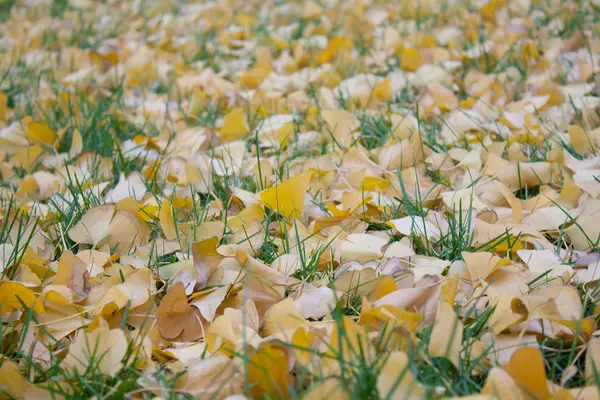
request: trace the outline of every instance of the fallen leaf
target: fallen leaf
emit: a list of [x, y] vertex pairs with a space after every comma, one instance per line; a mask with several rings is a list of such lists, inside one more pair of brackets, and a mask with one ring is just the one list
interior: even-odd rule
[[440, 302], [438, 308], [436, 319], [432, 330], [428, 347], [429, 354], [434, 357], [442, 357], [448, 359], [457, 368], [459, 368], [460, 352], [462, 347], [463, 333], [464, 326], [456, 314], [452, 306], [446, 302]]
[[185, 342], [197, 340], [204, 335], [203, 322], [200, 313], [197, 308], [190, 306], [186, 297], [183, 283], [179, 282], [168, 289], [167, 293], [160, 303], [157, 311], [158, 317], [157, 322], [157, 326], [162, 336], [168, 339], [178, 339]]
[[124, 332], [119, 329], [109, 329], [107, 325], [102, 325], [91, 332], [79, 332], [75, 340], [69, 349], [69, 353], [63, 362], [64, 366], [77, 372], [82, 375], [93, 364], [99, 373], [113, 377], [124, 367], [122, 361], [128, 349], [128, 343]]
[[295, 219], [300, 218], [304, 204], [304, 197], [309, 188], [312, 173], [308, 171], [295, 176], [273, 187], [261, 192], [260, 197], [263, 204], [285, 217]]

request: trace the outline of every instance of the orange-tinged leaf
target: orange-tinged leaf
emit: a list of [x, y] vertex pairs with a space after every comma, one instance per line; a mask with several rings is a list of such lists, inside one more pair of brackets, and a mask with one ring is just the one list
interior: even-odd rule
[[265, 343], [256, 352], [249, 357], [248, 364], [248, 381], [253, 398], [261, 398], [265, 397], [278, 398], [287, 398], [290, 394], [290, 389], [292, 382], [288, 369], [287, 352], [283, 346], [273, 343]]
[[541, 400], [550, 399], [551, 395], [547, 383], [543, 356], [539, 349], [531, 347], [524, 347], [515, 351], [507, 364], [503, 365], [502, 369], [507, 372], [521, 390], [526, 399], [536, 399]]
[[370, 301], [374, 301], [378, 300], [386, 295], [391, 293], [397, 290], [396, 282], [392, 276], [385, 276], [379, 282], [376, 288], [370, 293], [368, 297]]

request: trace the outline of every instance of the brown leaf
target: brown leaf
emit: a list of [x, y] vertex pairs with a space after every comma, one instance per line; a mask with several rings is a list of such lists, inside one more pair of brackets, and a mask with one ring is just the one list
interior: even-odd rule
[[160, 303], [158, 310], [158, 315], [157, 326], [162, 336], [168, 339], [183, 341], [193, 341], [203, 337], [203, 325], [202, 318], [197, 308], [190, 306], [185, 293], [185, 289], [182, 283], [179, 282], [168, 289], [167, 293]]

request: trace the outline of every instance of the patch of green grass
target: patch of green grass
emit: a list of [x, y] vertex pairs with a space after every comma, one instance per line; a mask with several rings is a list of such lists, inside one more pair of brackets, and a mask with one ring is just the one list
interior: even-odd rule
[[359, 139], [360, 144], [364, 146], [368, 150], [383, 146], [390, 135], [392, 131], [388, 123], [385, 118], [364, 115], [360, 118], [362, 133]]

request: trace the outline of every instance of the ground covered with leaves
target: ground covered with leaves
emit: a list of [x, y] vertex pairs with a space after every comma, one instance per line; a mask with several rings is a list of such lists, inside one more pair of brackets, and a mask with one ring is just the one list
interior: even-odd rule
[[600, 395], [600, 153], [600, 2], [589, 0], [435, 0], [183, 1], [5, 0], [1, 2], [0, 73], [0, 398], [29, 399], [66, 398], [443, 399], [597, 399]]

